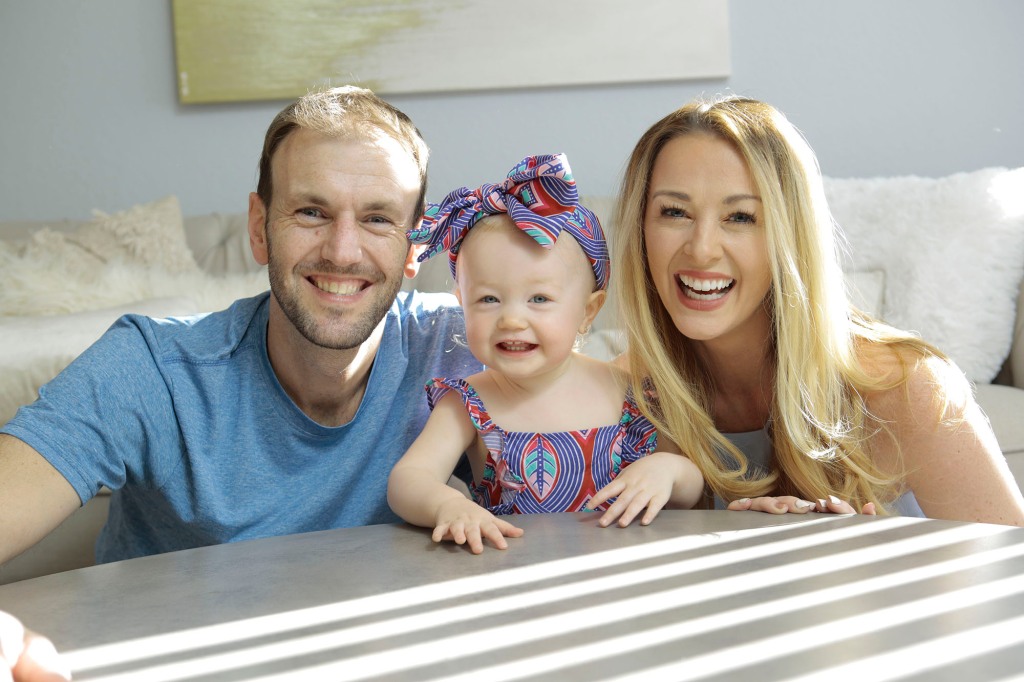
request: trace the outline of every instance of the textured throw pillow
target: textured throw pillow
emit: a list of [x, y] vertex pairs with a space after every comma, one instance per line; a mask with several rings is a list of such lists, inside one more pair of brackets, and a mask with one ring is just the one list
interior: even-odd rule
[[1019, 288], [1024, 271], [1024, 168], [1012, 170], [992, 168], [935, 179], [912, 177], [864, 179], [825, 179], [832, 213], [847, 237], [852, 270], [885, 270], [882, 319], [899, 328], [913, 330], [951, 356], [972, 381], [989, 383], [997, 374], [1010, 349]]
[[112, 215], [94, 209], [94, 218], [73, 233], [60, 233], [44, 231], [47, 247], [54, 248], [65, 242], [65, 257], [93, 258], [103, 263], [122, 262], [161, 268], [169, 272], [195, 271], [198, 267], [186, 240], [180, 204], [176, 196], [168, 196], [150, 203], [137, 205]]
[[4, 274], [4, 286], [0, 288], [0, 315], [53, 314], [96, 309], [140, 299], [140, 292], [110, 292], [96, 287], [110, 270], [127, 267], [162, 274], [198, 273], [198, 267], [187, 244], [179, 202], [176, 197], [170, 196], [148, 204], [142, 204], [112, 215], [96, 212], [96, 217], [71, 233], [42, 228], [20, 244], [0, 241], [0, 269]]
[[862, 311], [866, 312], [873, 316], [880, 318], [883, 312], [884, 302], [885, 272], [881, 270], [865, 270], [863, 271], [849, 271], [845, 273], [845, 280], [851, 302]]

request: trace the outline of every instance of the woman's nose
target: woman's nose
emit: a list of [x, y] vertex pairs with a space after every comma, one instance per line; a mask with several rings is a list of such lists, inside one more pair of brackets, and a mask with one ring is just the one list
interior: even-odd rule
[[706, 264], [716, 261], [721, 255], [720, 231], [717, 223], [710, 221], [701, 221], [694, 224], [693, 228], [689, 231], [686, 240], [683, 245], [684, 252], [692, 258], [695, 264]]

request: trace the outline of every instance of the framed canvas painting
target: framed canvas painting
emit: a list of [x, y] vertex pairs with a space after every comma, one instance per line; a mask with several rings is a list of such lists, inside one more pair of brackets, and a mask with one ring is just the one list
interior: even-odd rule
[[646, 0], [629, 4], [620, 0], [519, 0], [514, 4], [472, 0], [172, 0], [179, 99], [183, 103], [292, 99], [317, 86], [356, 83], [382, 94], [465, 91], [725, 77], [730, 73], [727, 4], [719, 0]]

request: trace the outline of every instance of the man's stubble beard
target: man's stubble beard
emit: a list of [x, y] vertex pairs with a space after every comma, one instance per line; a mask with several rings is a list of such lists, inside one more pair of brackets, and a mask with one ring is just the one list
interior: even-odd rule
[[[268, 225], [265, 230], [268, 253], [268, 268], [271, 292], [285, 315], [298, 332], [311, 343], [320, 347], [335, 350], [346, 350], [356, 348], [367, 340], [390, 309], [401, 287], [401, 277], [388, 279], [386, 275], [378, 270], [365, 267], [338, 268], [327, 263], [319, 263], [316, 269], [321, 272], [339, 275], [355, 275], [366, 277], [373, 282], [377, 293], [369, 303], [369, 310], [358, 319], [351, 319], [338, 331], [332, 331], [333, 325], [320, 323], [312, 312], [304, 307], [297, 292], [288, 285], [291, 272], [284, 272], [273, 256], [273, 243]], [[343, 317], [350, 317], [355, 314], [350, 312], [342, 316], [330, 314], [333, 320], [339, 320]]]

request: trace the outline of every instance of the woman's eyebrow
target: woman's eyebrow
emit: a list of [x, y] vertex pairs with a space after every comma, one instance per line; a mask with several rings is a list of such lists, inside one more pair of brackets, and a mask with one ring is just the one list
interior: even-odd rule
[[[688, 193], [672, 190], [656, 190], [651, 197], [668, 196], [683, 201], [690, 201], [691, 197]], [[754, 200], [760, 202], [762, 201], [759, 196], [751, 194], [738, 194], [728, 196], [723, 200], [723, 204], [730, 205], [745, 200]]]
[[747, 200], [752, 200], [760, 202], [762, 201], [760, 197], [756, 195], [748, 194], [738, 194], [736, 195], [731, 195], [725, 199], [723, 203], [729, 205], [742, 201]]

